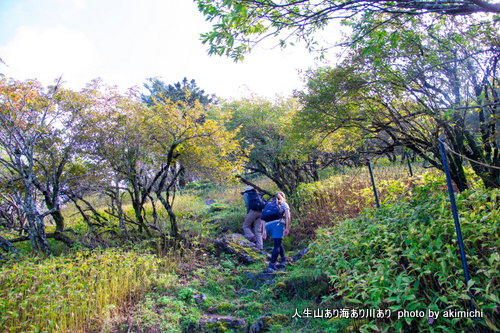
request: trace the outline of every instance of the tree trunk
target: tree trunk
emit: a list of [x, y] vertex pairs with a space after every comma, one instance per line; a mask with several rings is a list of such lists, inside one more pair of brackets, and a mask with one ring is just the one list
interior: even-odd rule
[[139, 232], [141, 233], [146, 230], [147, 235], [152, 238], [152, 235], [149, 229], [145, 223], [143, 218], [142, 213], [143, 208], [141, 204], [134, 201], [133, 199], [133, 203], [132, 203], [135, 215], [136, 218], [139, 225]]
[[122, 208], [120, 195], [118, 190], [117, 189], [116, 196], [116, 200], [115, 202], [117, 210], [117, 214], [121, 231], [121, 235], [123, 239], [127, 239], [129, 238], [129, 234], [123, 217], [123, 210]]
[[45, 230], [45, 226], [43, 220], [37, 211], [36, 206], [33, 199], [34, 186], [29, 179], [25, 179], [23, 183], [25, 188], [24, 209], [29, 225], [29, 237], [34, 251], [37, 252], [40, 250], [46, 254], [50, 254], [51, 252], [47, 240]]
[[448, 154], [447, 158], [449, 163], [450, 173], [451, 178], [455, 183], [459, 191], [461, 192], [468, 189], [468, 184], [461, 157], [454, 154]]
[[114, 206], [116, 206], [117, 214], [118, 217], [121, 234], [122, 239], [124, 240], [129, 238], [129, 234], [123, 217], [123, 211], [121, 201], [119, 185], [119, 180], [117, 176], [116, 180], [116, 184], [114, 192], [114, 195], [111, 196], [111, 200], [114, 201]]
[[[56, 232], [63, 232], [64, 228], [64, 218], [58, 206], [57, 209], [55, 212], [51, 213], [51, 215], [55, 222], [56, 226]], [[49, 209], [51, 209], [50, 207]]]
[[186, 172], [184, 167], [180, 165], [181, 170], [180, 170], [178, 178], [178, 183], [179, 187], [183, 188], [185, 187], [187, 183], [187, 179]]
[[159, 230], [158, 223], [158, 213], [157, 211], [155, 202], [152, 196], [150, 195], [148, 195], [149, 200], [150, 199], [152, 207], [152, 212], [154, 224], [155, 228], [158, 228]]
[[155, 193], [158, 199], [162, 204], [167, 211], [167, 212], [169, 216], [171, 227], [171, 237], [172, 237], [176, 240], [180, 239], [178, 229], [175, 212], [174, 213], [170, 204], [168, 201], [168, 198], [166, 199], [162, 196], [160, 191], [158, 191]]
[[88, 216], [84, 213], [83, 209], [79, 206], [76, 199], [72, 198], [72, 200], [75, 206], [78, 210], [86, 223], [87, 223], [89, 230], [89, 244], [91, 244], [91, 239], [92, 233], [96, 233], [95, 232], [93, 225]]
[[57, 202], [57, 197], [59, 194], [59, 189], [56, 183], [51, 184], [54, 186], [50, 192], [48, 186], [44, 188], [37, 180], [33, 177], [32, 181], [34, 186], [43, 194], [45, 204], [48, 210], [53, 210], [51, 215], [56, 225], [56, 232], [63, 232], [64, 228], [64, 218], [60, 211], [60, 208]]
[[132, 182], [133, 190], [133, 194], [131, 191], [130, 193], [133, 207], [137, 221], [139, 224], [139, 231], [141, 234], [144, 230], [150, 238], [152, 236], [151, 232], [146, 224], [145, 225], [144, 219], [142, 215], [143, 208], [143, 204], [141, 202], [141, 198], [140, 191], [138, 187], [137, 183], [134, 179]]
[[0, 236], [0, 248], [1, 248], [6, 252], [12, 252], [16, 254], [17, 255], [19, 254], [17, 250], [10, 241]]

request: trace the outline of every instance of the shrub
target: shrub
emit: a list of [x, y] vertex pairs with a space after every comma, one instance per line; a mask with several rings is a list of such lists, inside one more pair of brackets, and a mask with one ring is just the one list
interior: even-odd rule
[[[421, 332], [425, 331], [454, 332], [462, 330], [469, 331], [473, 325], [480, 331], [498, 330], [500, 326], [499, 272], [500, 268], [500, 257], [498, 253], [500, 246], [500, 190], [474, 189], [458, 195], [457, 200], [466, 255], [471, 279], [468, 286], [464, 283], [464, 275], [460, 258], [454, 223], [448, 197], [438, 188], [444, 183], [444, 177], [426, 179], [426, 185], [415, 187], [413, 197], [390, 204], [386, 203], [377, 210], [368, 211], [358, 218], [345, 220], [330, 228], [323, 228], [318, 231], [318, 238], [312, 246], [314, 253], [318, 254], [312, 260], [318, 274], [326, 273], [335, 285], [336, 291], [330, 298], [341, 296], [351, 307], [385, 309], [393, 311], [390, 319], [374, 319], [360, 328], [365, 331], [369, 329], [390, 331]], [[469, 290], [472, 294], [474, 306], [485, 315], [477, 321], [469, 318], [445, 318], [443, 312], [453, 310], [469, 310]], [[397, 311], [424, 311], [425, 317], [408, 317], [398, 320]], [[427, 314], [428, 309], [442, 313], [437, 319], [428, 319]]]

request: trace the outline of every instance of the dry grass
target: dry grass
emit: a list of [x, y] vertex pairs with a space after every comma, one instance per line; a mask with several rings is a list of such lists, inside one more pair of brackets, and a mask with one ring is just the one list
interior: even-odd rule
[[170, 278], [168, 272], [172, 270], [172, 261], [167, 258], [162, 259], [149, 255], [137, 253], [133, 251], [108, 250], [101, 253], [78, 252], [74, 257], [53, 257], [45, 259], [24, 260], [18, 263], [2, 266], [0, 270], [0, 332], [73, 332], [86, 331], [94, 325], [100, 325], [100, 321], [106, 321], [110, 316], [135, 298], [141, 298], [152, 284], [168, 282]]
[[[332, 224], [347, 218], [353, 218], [358, 216], [367, 209], [372, 209], [376, 207], [375, 199], [370, 175], [367, 167], [346, 169], [346, 174], [333, 176], [326, 180], [309, 184], [303, 184], [298, 190], [292, 201], [295, 208], [294, 214], [298, 223], [293, 227], [296, 238], [301, 239], [305, 238], [310, 239], [314, 238], [318, 227]], [[413, 166], [414, 178], [410, 177], [407, 165], [400, 164], [380, 166], [376, 164], [372, 166], [379, 201], [381, 205], [386, 200], [393, 200], [410, 193], [414, 185], [414, 180], [420, 175], [427, 170], [417, 166]]]

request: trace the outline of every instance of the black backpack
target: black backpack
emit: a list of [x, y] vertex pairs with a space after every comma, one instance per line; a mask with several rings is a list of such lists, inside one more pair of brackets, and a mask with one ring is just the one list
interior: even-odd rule
[[251, 192], [247, 192], [249, 201], [249, 210], [260, 211], [263, 209], [267, 202], [263, 199], [263, 194], [259, 194], [255, 191], [249, 191]]
[[283, 218], [285, 212], [282, 208], [281, 204], [279, 203], [277, 199], [275, 199], [267, 202], [266, 206], [264, 207], [262, 211], [261, 218], [263, 221], [268, 222], [281, 219]]

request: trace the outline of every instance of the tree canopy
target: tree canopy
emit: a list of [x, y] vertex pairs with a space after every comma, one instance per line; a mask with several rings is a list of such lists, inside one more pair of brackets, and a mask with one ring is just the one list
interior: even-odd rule
[[141, 100], [149, 106], [154, 105], [153, 98], [155, 98], [159, 101], [167, 98], [173, 102], [181, 101], [194, 106], [194, 102], [197, 101], [203, 106], [216, 102], [216, 98], [214, 94], [210, 95], [206, 94], [204, 90], [198, 87], [194, 79], [190, 81], [186, 78], [181, 81], [174, 84], [168, 84], [156, 77], [147, 79], [148, 83], [144, 83], [144, 87], [151, 93], [149, 95], [141, 94]]
[[247, 1], [229, 0], [197, 0], [199, 11], [205, 15], [207, 21], [214, 21], [213, 30], [201, 35], [203, 43], [209, 45], [209, 54], [224, 55], [232, 58], [236, 61], [241, 60], [257, 43], [270, 36], [279, 37], [279, 43], [282, 47], [297, 41], [304, 41], [309, 49], [324, 49], [317, 43], [316, 33], [327, 26], [334, 19], [342, 19], [345, 24], [360, 18], [364, 21], [364, 16], [371, 13], [399, 15], [403, 14], [414, 15], [429, 13], [448, 15], [462, 15], [476, 13], [495, 13], [494, 20], [498, 20], [500, 12], [500, 4], [481, 0], [467, 0], [461, 1], [447, 0], [439, 1], [429, 0], [410, 1], [402, 0], [393, 1], [385, 0], [321, 0], [317, 1], [303, 0], [284, 0], [280, 1], [264, 0], [251, 0]]
[[[443, 170], [438, 141], [439, 137], [446, 138], [450, 149], [448, 157], [455, 182], [460, 190], [467, 188], [467, 182], [463, 167], [466, 158], [487, 187], [498, 187], [499, 182], [498, 119], [498, 53], [495, 44], [499, 34], [492, 24], [479, 24], [471, 18], [433, 17], [405, 17], [397, 18], [367, 33], [363, 39], [357, 39], [355, 46], [347, 55], [344, 61], [334, 68], [322, 68], [307, 72], [307, 91], [298, 94], [304, 104], [303, 121], [328, 136], [344, 131], [363, 135], [358, 145], [369, 140], [377, 144], [370, 151], [380, 153], [402, 145], [412, 150], [437, 168]], [[385, 16], [379, 16], [380, 21], [386, 20]]]
[[[0, 149], [2, 153], [0, 157], [0, 184], [12, 203], [21, 208], [26, 218], [26, 225], [20, 224], [19, 229], [26, 232], [34, 250], [50, 253], [45, 230], [45, 218], [51, 214], [56, 224], [56, 232], [52, 237], [71, 243], [62, 233], [64, 229], [64, 220], [60, 211], [60, 205], [68, 201], [64, 193], [87, 171], [87, 165], [77, 155], [83, 156], [83, 148], [79, 139], [81, 134], [90, 128], [82, 121], [81, 110], [86, 107], [81, 98], [76, 98], [71, 92], [56, 86], [45, 89], [36, 81], [23, 82], [1, 78], [0, 83]], [[42, 200], [37, 200], [37, 192], [42, 194]]]
[[[0, 78], [0, 185], [2, 196], [0, 202], [0, 216], [6, 216], [7, 226], [28, 235], [12, 239], [0, 239], [2, 249], [14, 249], [11, 242], [30, 241], [34, 251], [51, 252], [47, 238], [56, 238], [72, 246], [72, 240], [63, 234], [66, 230], [60, 208], [72, 200], [95, 237], [94, 226], [103, 226], [110, 220], [91, 206], [86, 197], [94, 194], [107, 195], [112, 199], [111, 210], [105, 213], [118, 217], [122, 238], [129, 238], [129, 230], [134, 229], [151, 237], [153, 229], [160, 235], [178, 240], [180, 236], [173, 210], [177, 181], [182, 170], [218, 181], [231, 179], [240, 172], [246, 159], [236, 136], [239, 130], [227, 131], [225, 125], [232, 116], [229, 112], [221, 113], [217, 119], [207, 119], [208, 111], [197, 99], [191, 102], [173, 101], [162, 95], [152, 99], [152, 106], [142, 103], [138, 93], [132, 90], [124, 94], [96, 79], [79, 93], [58, 85], [46, 89], [36, 81], [19, 81]], [[168, 213], [171, 224], [170, 230], [164, 230], [157, 223], [157, 214], [153, 214], [153, 222], [146, 220], [145, 204], [150, 202], [155, 210], [155, 200], [160, 200]], [[120, 209], [124, 194], [129, 196], [135, 216], [128, 216]], [[56, 229], [54, 234], [45, 233], [47, 216], [52, 216]], [[11, 218], [12, 212], [17, 210], [19, 224]], [[189, 89], [184, 92], [189, 97]]]
[[297, 100], [291, 97], [285, 98], [277, 98], [273, 101], [253, 95], [253, 96], [236, 100], [227, 101], [222, 104], [222, 109], [226, 112], [230, 110], [233, 116], [226, 126], [230, 130], [239, 129], [238, 137], [242, 140], [242, 146], [248, 159], [245, 164], [245, 173], [241, 175], [242, 181], [248, 184], [251, 174], [263, 175], [272, 180], [286, 195], [291, 196], [300, 184], [319, 181], [319, 172], [334, 162], [332, 155], [318, 148], [315, 141], [294, 132], [293, 122], [300, 106]]

